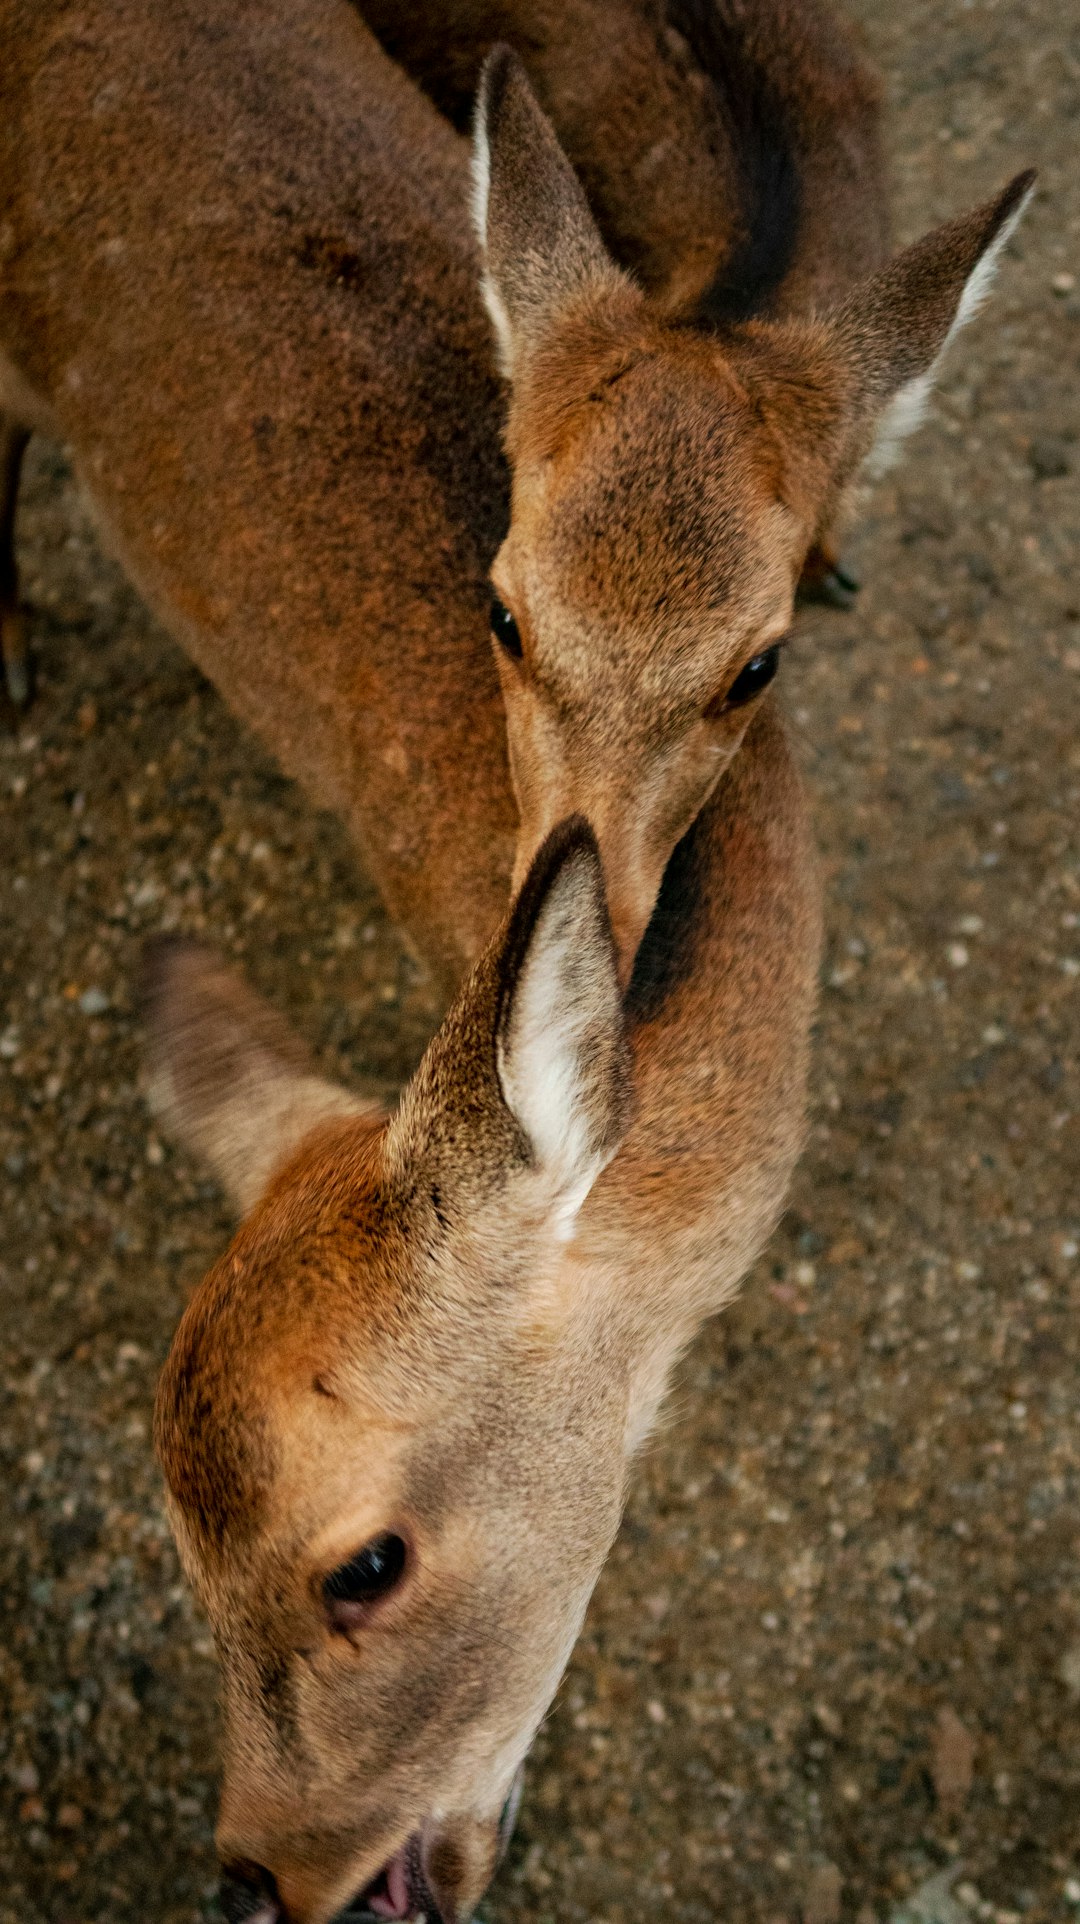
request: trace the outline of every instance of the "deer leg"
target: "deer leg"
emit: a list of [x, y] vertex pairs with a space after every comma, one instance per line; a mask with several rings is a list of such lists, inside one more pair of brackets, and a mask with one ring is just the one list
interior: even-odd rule
[[29, 437], [28, 431], [4, 415], [0, 415], [0, 649], [6, 686], [10, 701], [16, 710], [24, 709], [31, 699], [33, 679], [31, 658], [27, 641], [25, 616], [18, 603], [18, 578], [13, 545], [15, 514], [22, 460]]
[[798, 590], [799, 601], [822, 603], [844, 610], [851, 608], [859, 591], [859, 582], [845, 570], [831, 544], [824, 540], [811, 547], [804, 564]]

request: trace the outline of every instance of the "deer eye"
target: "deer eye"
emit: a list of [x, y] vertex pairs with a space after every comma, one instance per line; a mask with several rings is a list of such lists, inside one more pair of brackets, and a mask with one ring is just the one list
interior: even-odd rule
[[776, 675], [780, 658], [781, 644], [777, 643], [752, 658], [740, 672], [719, 702], [713, 704], [712, 713], [717, 714], [741, 707], [753, 699], [768, 686]]
[[331, 1620], [337, 1628], [349, 1629], [360, 1622], [365, 1609], [385, 1595], [397, 1585], [404, 1571], [406, 1560], [406, 1545], [400, 1536], [388, 1532], [375, 1538], [346, 1563], [340, 1566], [323, 1580], [322, 1590]]
[[521, 659], [523, 651], [520, 633], [516, 622], [510, 611], [498, 597], [494, 597], [491, 604], [490, 619], [491, 630], [495, 638], [507, 654], [516, 659]]

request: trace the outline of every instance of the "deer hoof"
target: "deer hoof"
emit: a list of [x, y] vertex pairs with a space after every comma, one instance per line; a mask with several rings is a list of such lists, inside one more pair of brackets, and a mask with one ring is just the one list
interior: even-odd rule
[[798, 599], [804, 603], [818, 603], [845, 610], [853, 606], [860, 585], [826, 546], [819, 545], [812, 548], [806, 559], [799, 584]]
[[34, 690], [33, 660], [28, 641], [25, 615], [21, 609], [10, 606], [0, 610], [0, 650], [2, 654], [5, 687], [12, 707], [18, 712], [22, 712], [30, 705]]
[[860, 583], [840, 565], [835, 565], [824, 572], [818, 585], [818, 597], [823, 603], [836, 608], [846, 610], [853, 606], [860, 589]]

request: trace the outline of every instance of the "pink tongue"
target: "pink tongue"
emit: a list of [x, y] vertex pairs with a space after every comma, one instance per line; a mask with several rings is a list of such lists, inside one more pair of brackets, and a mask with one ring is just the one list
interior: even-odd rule
[[374, 1895], [370, 1900], [370, 1907], [377, 1915], [392, 1919], [404, 1919], [410, 1915], [409, 1891], [405, 1860], [405, 1850], [401, 1849], [385, 1869], [386, 1892]]

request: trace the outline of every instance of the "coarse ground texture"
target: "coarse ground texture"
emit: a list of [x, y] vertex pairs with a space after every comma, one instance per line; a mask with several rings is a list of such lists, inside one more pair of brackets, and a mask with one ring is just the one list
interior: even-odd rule
[[[535, 1751], [518, 1839], [484, 1913], [504, 1924], [575, 1920], [982, 1920], [1065, 1919], [1080, 1907], [1080, 1103], [1076, 1051], [1080, 974], [1079, 288], [1080, 13], [1067, 0], [861, 0], [858, 10], [889, 82], [899, 232], [906, 238], [1036, 161], [1040, 194], [1005, 263], [998, 296], [955, 353], [931, 421], [854, 536], [850, 557], [866, 584], [856, 614], [806, 620], [784, 671], [825, 851], [829, 928], [809, 1142], [786, 1218], [734, 1311], [706, 1331], [682, 1372], [667, 1424], [641, 1462], [627, 1519], [557, 1706]], [[56, 450], [36, 445], [18, 530], [42, 674], [38, 703], [20, 738], [0, 745], [3, 1006], [0, 1012], [0, 1425], [5, 1511], [0, 1539], [0, 1918], [2, 1924], [183, 1923], [212, 1913], [216, 1677], [207, 1635], [180, 1581], [147, 1437], [153, 1383], [183, 1302], [230, 1229], [220, 1198], [201, 1172], [156, 1139], [140, 1101], [134, 989], [143, 937], [164, 927], [195, 930], [237, 958], [342, 1072], [393, 1091], [438, 1013], [334, 824], [305, 807], [100, 556]]]

